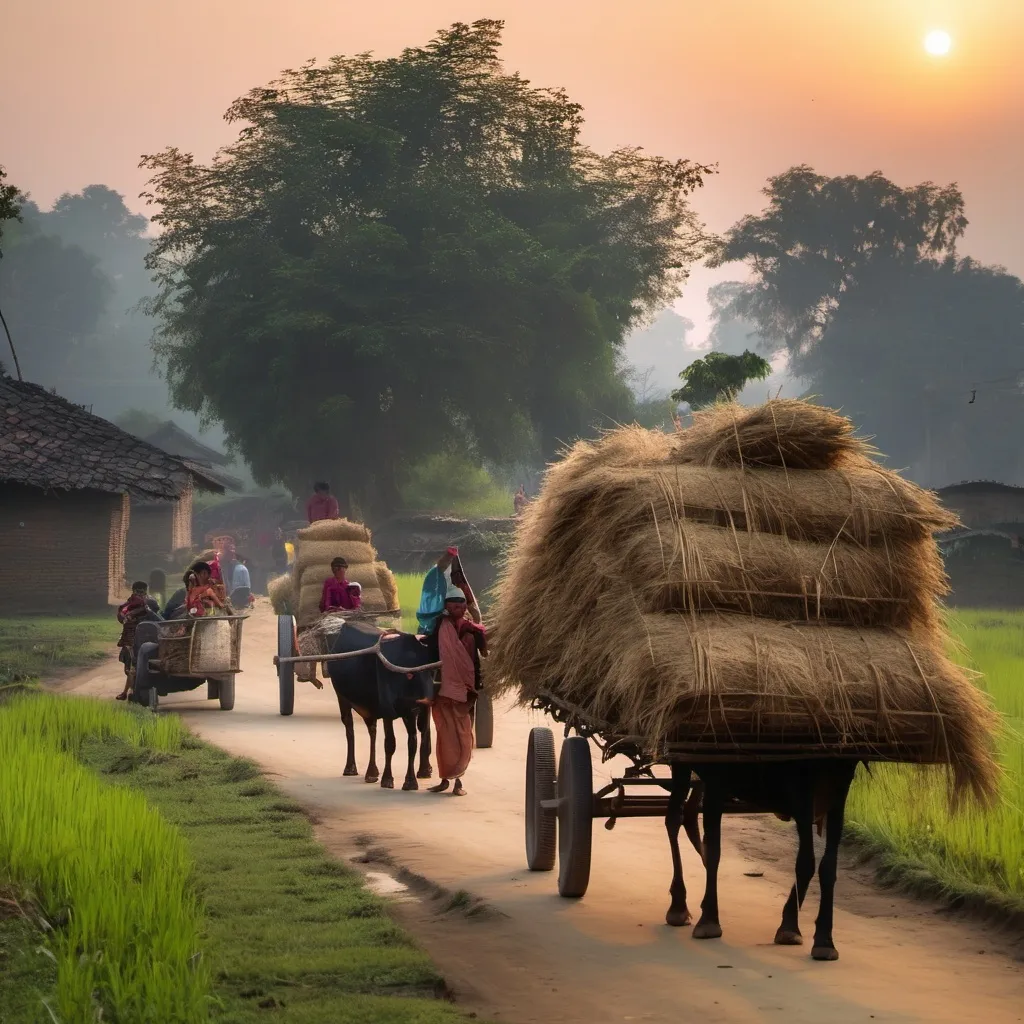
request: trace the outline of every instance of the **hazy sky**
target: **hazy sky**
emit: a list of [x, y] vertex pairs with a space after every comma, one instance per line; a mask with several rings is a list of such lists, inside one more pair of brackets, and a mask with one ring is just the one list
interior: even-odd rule
[[[420, 43], [453, 21], [492, 17], [506, 20], [504, 60], [538, 85], [563, 86], [586, 108], [586, 141], [601, 149], [632, 143], [669, 157], [689, 157], [721, 167], [695, 202], [711, 228], [720, 230], [763, 205], [758, 191], [768, 176], [804, 161], [827, 174], [883, 172], [901, 184], [958, 181], [965, 192], [970, 223], [963, 252], [1024, 272], [1024, 0], [610, 0], [288, 0], [37, 0], [5, 6], [0, 71], [0, 159], [11, 179], [45, 206], [61, 193], [101, 181], [126, 194], [130, 205], [141, 210], [139, 156], [173, 144], [206, 160], [233, 135], [221, 116], [233, 98], [309, 58], [371, 50], [383, 56]], [[708, 274], [697, 273], [679, 308], [701, 325]], [[934, 27], [949, 31], [953, 49], [944, 59], [927, 56], [921, 40]]]

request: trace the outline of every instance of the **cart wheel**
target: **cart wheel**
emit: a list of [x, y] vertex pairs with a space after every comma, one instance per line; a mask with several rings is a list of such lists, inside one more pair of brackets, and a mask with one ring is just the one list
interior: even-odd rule
[[489, 749], [493, 743], [494, 722], [493, 713], [493, 703], [489, 691], [480, 689], [475, 705], [475, 744], [478, 749]]
[[218, 682], [218, 692], [221, 711], [229, 711], [233, 709], [235, 700], [235, 675], [229, 675]]
[[590, 747], [588, 741], [580, 736], [566, 738], [562, 745], [557, 778], [557, 791], [559, 799], [558, 822], [559, 874], [558, 886], [560, 895], [569, 898], [583, 897], [588, 887], [591, 862], [593, 815], [593, 785]]
[[207, 700], [215, 700], [219, 698], [220, 694], [220, 684], [218, 680], [207, 680]]
[[[292, 715], [294, 707], [295, 679], [295, 662], [289, 662], [278, 665], [280, 713], [283, 717]], [[278, 619], [278, 657], [292, 657], [298, 654], [294, 618], [289, 615], [280, 615]]]
[[553, 800], [556, 795], [556, 768], [553, 733], [548, 727], [534, 727], [529, 734], [526, 768], [526, 842], [527, 864], [531, 871], [549, 871], [553, 869], [556, 855], [557, 811], [541, 808], [541, 800]]

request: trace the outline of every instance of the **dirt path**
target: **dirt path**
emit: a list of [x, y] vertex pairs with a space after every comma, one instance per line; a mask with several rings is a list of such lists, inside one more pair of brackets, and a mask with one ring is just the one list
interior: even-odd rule
[[[236, 710], [226, 714], [200, 698], [206, 690], [167, 698], [161, 706], [179, 712], [205, 739], [261, 762], [283, 789], [315, 812], [322, 840], [339, 856], [355, 860], [368, 846], [387, 851], [395, 863], [452, 891], [467, 890], [497, 912], [475, 916], [438, 912], [439, 902], [407, 893], [395, 911], [434, 958], [464, 1007], [484, 1017], [524, 1024], [595, 1024], [629, 1021], [811, 1024], [859, 1022], [1010, 1022], [1024, 1020], [1024, 967], [1006, 954], [1006, 941], [978, 926], [948, 920], [933, 907], [877, 891], [859, 872], [843, 871], [839, 881], [835, 935], [842, 959], [833, 965], [812, 963], [807, 950], [771, 945], [791, 873], [790, 834], [785, 826], [763, 818], [729, 818], [721, 872], [724, 939], [705, 943], [663, 925], [671, 867], [662, 826], [653, 819], [624, 820], [611, 832], [596, 827], [591, 889], [581, 902], [559, 899], [553, 875], [526, 871], [523, 846], [524, 761], [527, 733], [543, 717], [516, 709], [496, 708], [496, 746], [476, 753], [466, 780], [467, 798], [386, 791], [340, 775], [345, 747], [333, 694], [300, 683], [293, 717], [279, 717], [274, 669], [275, 621], [264, 605], [246, 625], [244, 672], [238, 679]], [[123, 681], [118, 664], [110, 663], [63, 687], [113, 698]], [[699, 863], [690, 850], [686, 863], [693, 909], [704, 888]], [[813, 887], [803, 925], [809, 935], [818, 900]], [[397, 776], [404, 774], [404, 745], [400, 737]], [[359, 735], [360, 768], [365, 768], [365, 733]]]

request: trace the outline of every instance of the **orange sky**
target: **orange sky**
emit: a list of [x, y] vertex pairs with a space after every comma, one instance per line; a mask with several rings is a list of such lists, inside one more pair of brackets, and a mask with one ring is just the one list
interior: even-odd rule
[[[539, 85], [563, 85], [586, 109], [588, 142], [600, 148], [633, 143], [670, 157], [685, 156], [721, 166], [696, 203], [711, 227], [720, 230], [762, 205], [758, 191], [767, 176], [803, 161], [830, 175], [881, 170], [901, 184], [958, 181], [965, 192], [970, 222], [964, 252], [1024, 272], [1024, 0], [570, 0], [277, 0], [34, 0], [5, 9], [0, 82], [0, 159], [11, 179], [45, 205], [61, 192], [101, 181], [125, 193], [135, 208], [145, 179], [137, 167], [139, 155], [174, 144], [205, 160], [231, 136], [220, 116], [234, 97], [310, 57], [371, 50], [383, 55], [426, 41], [439, 26], [489, 16], [506, 19], [505, 63]], [[934, 26], [953, 35], [954, 51], [944, 60], [927, 57], [920, 40]], [[708, 275], [698, 274], [679, 307], [699, 319]]]

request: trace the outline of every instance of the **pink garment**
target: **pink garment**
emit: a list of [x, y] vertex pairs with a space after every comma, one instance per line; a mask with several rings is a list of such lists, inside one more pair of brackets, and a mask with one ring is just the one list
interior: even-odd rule
[[324, 582], [321, 600], [319, 606], [321, 613], [333, 610], [358, 610], [361, 604], [361, 599], [358, 593], [348, 581], [342, 582], [333, 577], [328, 577]]
[[456, 625], [449, 619], [445, 618], [441, 623], [438, 639], [441, 668], [441, 683], [439, 695], [460, 703], [467, 702], [469, 692], [475, 691], [475, 668], [473, 659], [459, 635]]

